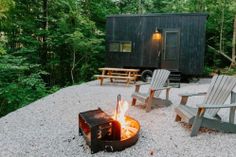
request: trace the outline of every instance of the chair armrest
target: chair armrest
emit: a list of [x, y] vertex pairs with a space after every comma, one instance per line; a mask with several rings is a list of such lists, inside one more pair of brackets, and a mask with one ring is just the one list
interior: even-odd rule
[[180, 104], [185, 105], [187, 102], [188, 101], [188, 97], [195, 96], [199, 96], [207, 94], [206, 92], [200, 92], [198, 93], [187, 93], [179, 94], [180, 97], [181, 95], [181, 100]]
[[206, 95], [208, 93], [206, 92], [201, 92], [197, 93], [182, 93], [178, 95], [181, 96], [187, 96], [185, 97], [197, 96]]
[[236, 107], [236, 103], [231, 103], [233, 104], [226, 104], [222, 105], [216, 104], [211, 105], [209, 104], [197, 104], [196, 106], [199, 108], [211, 109], [224, 108], [229, 108]]
[[140, 86], [143, 85], [150, 84], [146, 82], [137, 82], [135, 85], [135, 92], [139, 92]]
[[151, 83], [149, 82], [136, 82], [136, 84], [134, 84], [139, 86], [142, 85], [146, 85]]
[[172, 88], [171, 86], [167, 86], [169, 87], [165, 87], [153, 89], [151, 87], [151, 90], [156, 91], [160, 90], [164, 90]]
[[213, 105], [205, 104], [197, 105], [198, 109], [198, 111], [203, 110], [205, 111], [205, 109], [215, 109], [226, 108], [230, 108], [229, 119], [229, 123], [234, 124], [235, 114], [236, 107], [236, 103], [232, 103], [232, 104], [217, 105]]

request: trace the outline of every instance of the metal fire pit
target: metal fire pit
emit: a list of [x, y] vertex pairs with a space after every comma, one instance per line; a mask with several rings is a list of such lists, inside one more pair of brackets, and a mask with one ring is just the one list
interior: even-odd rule
[[129, 131], [131, 135], [127, 136], [123, 135], [122, 132], [125, 131], [121, 129], [120, 123], [112, 118], [112, 117], [108, 115], [99, 108], [96, 110], [92, 110], [80, 113], [79, 114], [79, 134], [84, 136], [83, 137], [85, 138], [86, 142], [90, 147], [91, 151], [92, 154], [97, 152], [103, 150], [111, 152], [116, 151], [120, 151], [135, 144], [137, 142], [140, 129], [140, 124], [134, 119], [128, 116], [125, 117], [126, 120], [128, 124]]
[[122, 138], [119, 140], [105, 140], [103, 141], [105, 148], [106, 151], [119, 151], [124, 150], [124, 149], [133, 145], [137, 142], [139, 134], [140, 129], [140, 125], [138, 121], [132, 118], [132, 117], [127, 116], [125, 117], [127, 121], [131, 122], [135, 128], [136, 130], [137, 128], [136, 132], [132, 134], [133, 135], [127, 138]]

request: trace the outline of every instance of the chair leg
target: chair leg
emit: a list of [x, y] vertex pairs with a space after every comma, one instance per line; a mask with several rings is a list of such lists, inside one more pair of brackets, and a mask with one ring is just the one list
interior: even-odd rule
[[185, 105], [186, 104], [188, 100], [188, 96], [182, 96], [180, 104]]
[[132, 100], [132, 105], [133, 107], [136, 103], [136, 100], [138, 99], [134, 98]]
[[181, 117], [178, 115], [177, 114], [175, 120], [176, 122], [181, 121]]
[[191, 134], [190, 135], [191, 137], [196, 136], [197, 136], [197, 134], [200, 128], [202, 120], [202, 118], [195, 118], [194, 122], [191, 129]]
[[152, 102], [152, 98], [151, 99], [150, 96], [145, 104], [146, 108], [146, 112], [149, 112], [151, 110]]
[[146, 112], [150, 112], [151, 108], [151, 104], [147, 103], [146, 106]]
[[150, 93], [148, 98], [146, 102], [145, 101], [146, 108], [146, 112], [149, 112], [151, 109], [153, 99], [155, 91], [154, 90], [150, 90]]
[[169, 100], [169, 94], [170, 88], [166, 89], [166, 100]]
[[231, 107], [233, 108], [230, 108], [230, 114], [229, 119], [229, 123], [234, 124], [235, 112], [236, 108], [235, 107]]
[[197, 136], [197, 134], [201, 126], [203, 117], [205, 110], [206, 109], [200, 108], [199, 107], [198, 112], [194, 120], [191, 130], [191, 134], [190, 135], [191, 137], [196, 136]]

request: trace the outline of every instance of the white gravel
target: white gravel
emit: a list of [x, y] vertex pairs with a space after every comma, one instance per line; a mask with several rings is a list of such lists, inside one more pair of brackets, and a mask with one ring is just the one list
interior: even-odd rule
[[[140, 137], [138, 141], [135, 145], [120, 152], [110, 153], [102, 151], [92, 155], [82, 136], [78, 136], [78, 113], [84, 111], [100, 107], [106, 112], [111, 114], [114, 110], [116, 102], [116, 96], [120, 93], [125, 100], [132, 101], [130, 96], [134, 89], [133, 85], [127, 87], [123, 84], [117, 84], [113, 85], [105, 82], [103, 86], [99, 86], [99, 82], [95, 81], [65, 88], [53, 94], [41, 99], [0, 119], [0, 157], [14, 156], [21, 157], [31, 156], [38, 157], [48, 156], [52, 157], [65, 156], [115, 156], [119, 157], [143, 156], [172, 157], [183, 156], [187, 157], [194, 156], [235, 157], [236, 153], [236, 134], [229, 134], [211, 131], [201, 131], [197, 137], [190, 137], [190, 127], [174, 121], [175, 115], [174, 108], [180, 101], [178, 93], [195, 91], [205, 91], [208, 87], [207, 80], [201, 80], [200, 83], [182, 84], [180, 88], [172, 88], [170, 94], [170, 100], [174, 103], [170, 107], [160, 108], [154, 108], [151, 112], [147, 113], [139, 108], [135, 107], [130, 107], [128, 114], [138, 120], [141, 125]], [[203, 96], [189, 99], [189, 104], [193, 105], [202, 101]], [[227, 120], [229, 110], [224, 110], [219, 113]], [[147, 86], [143, 86], [143, 90], [147, 90]], [[162, 92], [161, 97], [166, 97]]]

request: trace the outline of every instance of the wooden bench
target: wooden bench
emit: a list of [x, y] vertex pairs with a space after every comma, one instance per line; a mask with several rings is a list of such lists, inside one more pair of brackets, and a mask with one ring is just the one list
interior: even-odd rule
[[100, 85], [103, 85], [103, 80], [106, 78], [110, 79], [111, 82], [113, 82], [113, 79], [126, 80], [127, 84], [127, 85], [131, 82], [129, 81], [134, 81], [135, 83], [138, 74], [137, 74], [139, 70], [137, 69], [131, 69], [115, 68], [99, 68], [99, 70], [103, 72], [102, 73], [101, 75], [95, 75], [93, 76], [100, 80]]

